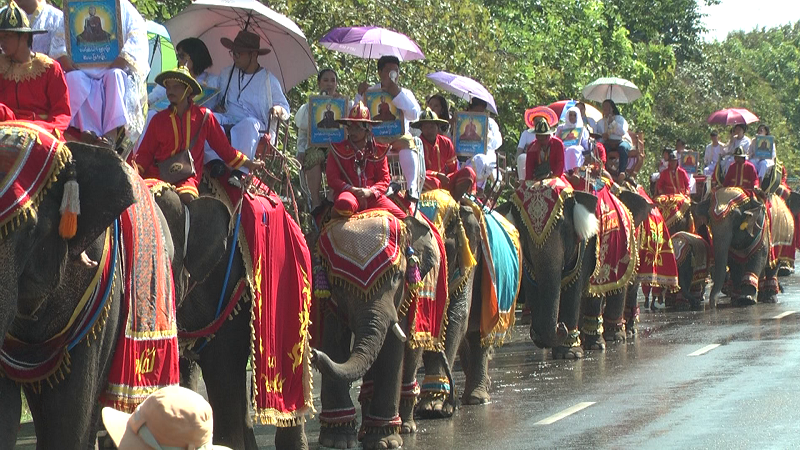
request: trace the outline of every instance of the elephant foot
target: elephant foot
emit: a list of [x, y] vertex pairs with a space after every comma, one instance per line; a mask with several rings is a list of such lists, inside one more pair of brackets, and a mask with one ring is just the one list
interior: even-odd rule
[[606, 344], [601, 334], [593, 335], [588, 335], [582, 332], [581, 339], [582, 345], [585, 350], [597, 350], [604, 351], [606, 347]]
[[650, 299], [649, 297], [645, 297], [644, 307], [645, 309], [649, 309], [650, 307]]
[[307, 450], [309, 449], [307, 438], [305, 433], [304, 424], [293, 427], [281, 427], [277, 428], [275, 438], [275, 448], [293, 450]]
[[417, 395], [410, 395], [408, 396], [401, 396], [399, 407], [399, 415], [402, 422], [400, 429], [400, 434], [410, 434], [416, 432], [417, 428], [414, 418], [414, 411], [417, 400]]
[[734, 299], [732, 302], [733, 306], [744, 307], [751, 306], [756, 304], [756, 299], [751, 295], [744, 296], [740, 296]]
[[393, 433], [385, 436], [366, 434], [363, 439], [362, 444], [364, 449], [368, 450], [377, 449], [393, 449], [402, 447], [403, 440], [399, 433]]
[[487, 389], [483, 387], [479, 387], [469, 392], [465, 392], [462, 397], [462, 403], [466, 405], [480, 405], [489, 403], [490, 399], [490, 396]]
[[329, 424], [322, 422], [319, 435], [319, 444], [324, 447], [339, 449], [355, 448], [358, 444], [355, 420], [339, 424]]
[[626, 335], [626, 339], [629, 340], [635, 339], [638, 333], [638, 329], [636, 324], [635, 321], [629, 321], [629, 323], [626, 327], [625, 333]]
[[416, 408], [416, 412], [422, 419], [436, 419], [452, 417], [456, 406], [451, 404], [447, 401], [447, 393], [431, 392], [429, 393], [423, 392], [420, 397]]
[[693, 311], [703, 311], [704, 307], [702, 303], [702, 300], [696, 299], [698, 300], [690, 300], [690, 309]]
[[361, 440], [363, 448], [368, 450], [375, 449], [387, 449], [400, 448], [404, 442], [400, 434], [400, 418], [397, 416], [390, 420], [366, 417], [359, 433], [359, 440]]
[[603, 333], [603, 338], [606, 342], [621, 343], [625, 343], [627, 338], [626, 333], [626, 328], [624, 322], [623, 324], [613, 325], [608, 326]]
[[794, 273], [794, 269], [787, 266], [783, 266], [778, 269], [777, 276], [782, 277], [790, 276]]
[[777, 294], [773, 293], [768, 293], [770, 294], [759, 295], [758, 303], [762, 303], [775, 304], [779, 303], [779, 302]]
[[416, 433], [417, 429], [417, 425], [413, 418], [407, 420], [403, 420], [403, 421], [400, 427], [400, 434], [411, 434]]
[[580, 359], [584, 357], [583, 348], [579, 345], [577, 346], [568, 347], [564, 346], [554, 347], [552, 350], [552, 355], [553, 359], [564, 359], [569, 360]]

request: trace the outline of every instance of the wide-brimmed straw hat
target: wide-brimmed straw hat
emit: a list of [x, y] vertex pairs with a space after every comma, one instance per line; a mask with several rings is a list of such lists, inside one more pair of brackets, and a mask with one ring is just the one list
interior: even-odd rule
[[155, 81], [158, 85], [165, 87], [165, 82], [171, 80], [180, 82], [191, 88], [192, 93], [192, 97], [199, 95], [202, 91], [201, 85], [192, 76], [186, 67], [182, 66], [178, 66], [177, 68], [164, 71], [156, 76]]
[[440, 119], [436, 113], [429, 108], [425, 108], [427, 109], [421, 113], [417, 121], [410, 123], [410, 127], [420, 129], [423, 123], [434, 123], [438, 125], [450, 125], [446, 120]]
[[369, 109], [362, 103], [364, 102], [359, 102], [352, 107], [347, 117], [337, 120], [338, 123], [346, 125], [350, 123], [359, 123], [370, 124], [372, 125], [382, 123], [378, 121], [371, 120], [371, 115]]
[[45, 33], [48, 31], [41, 29], [34, 29], [30, 28], [30, 23], [26, 15], [13, 0], [9, 2], [8, 6], [0, 10], [0, 31], [4, 31], [24, 33], [37, 34]]
[[271, 52], [271, 48], [260, 48], [260, 42], [261, 38], [258, 34], [244, 30], [240, 30], [233, 41], [227, 38], [221, 38], [220, 41], [224, 47], [230, 50], [240, 52], [256, 52], [260, 55], [265, 55]]
[[109, 435], [120, 450], [151, 450], [155, 448], [183, 448], [199, 450], [231, 450], [227, 447], [212, 444], [213, 420], [212, 409], [206, 400], [200, 395], [188, 389], [177, 386], [170, 386], [159, 390], [147, 397], [136, 409], [132, 415], [107, 407], [102, 409], [102, 418]]

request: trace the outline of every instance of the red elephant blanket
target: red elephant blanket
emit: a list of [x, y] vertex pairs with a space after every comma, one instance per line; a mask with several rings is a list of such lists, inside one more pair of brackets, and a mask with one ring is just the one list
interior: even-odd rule
[[681, 194], [663, 194], [665, 195], [660, 195], [655, 198], [655, 203], [659, 210], [661, 215], [665, 221], [668, 228], [686, 216], [691, 206], [691, 200], [687, 195]]
[[511, 199], [518, 209], [532, 240], [537, 247], [541, 247], [552, 231], [556, 223], [563, 215], [564, 202], [573, 195], [573, 187], [561, 177], [556, 177], [537, 181], [528, 180], [523, 182], [515, 192]]
[[309, 328], [311, 301], [311, 268], [310, 253], [300, 227], [294, 222], [277, 195], [267, 197], [251, 195], [213, 178], [210, 183], [213, 194], [227, 205], [235, 218], [237, 205], [241, 199], [241, 218], [238, 242], [244, 262], [247, 282], [252, 296], [251, 321], [252, 332], [251, 347], [253, 364], [252, 403], [256, 420], [262, 424], [281, 427], [296, 426], [304, 420], [304, 415], [313, 410], [310, 364]]
[[625, 287], [631, 280], [638, 264], [638, 251], [634, 234], [632, 215], [621, 201], [610, 192], [610, 179], [603, 188], [594, 194], [598, 197], [598, 201], [595, 214], [600, 221], [597, 242], [596, 255], [597, 261], [595, 269], [590, 278], [589, 289], [589, 295], [599, 296], [618, 291]]
[[[636, 278], [643, 286], [656, 287], [671, 291], [678, 289], [678, 276], [676, 260], [670, 235], [664, 220], [658, 208], [654, 206], [650, 211], [648, 217], [637, 231], [639, 238], [639, 265]], [[649, 197], [641, 186], [638, 186], [638, 193], [649, 201]]]

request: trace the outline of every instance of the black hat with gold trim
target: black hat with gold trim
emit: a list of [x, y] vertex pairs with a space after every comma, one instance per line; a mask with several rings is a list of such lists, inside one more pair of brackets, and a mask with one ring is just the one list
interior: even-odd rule
[[26, 14], [19, 7], [14, 0], [9, 2], [8, 6], [0, 10], [0, 31], [4, 31], [24, 33], [37, 34], [47, 33], [47, 30], [35, 29], [30, 28], [30, 24]]
[[537, 135], [553, 135], [554, 131], [545, 119], [537, 116], [534, 128], [534, 133]]
[[734, 157], [739, 157], [748, 158], [747, 154], [741, 146], [737, 146], [734, 151], [733, 154]]
[[420, 129], [423, 123], [434, 123], [438, 125], [450, 125], [446, 120], [440, 119], [436, 113], [429, 108], [425, 108], [427, 109], [421, 113], [418, 120], [414, 122], [410, 123], [410, 127]]
[[202, 87], [192, 76], [188, 70], [183, 66], [178, 66], [177, 68], [164, 71], [157, 75], [154, 81], [159, 85], [165, 87], [165, 81], [172, 80], [180, 82], [192, 89], [192, 97], [199, 95], [202, 91]]

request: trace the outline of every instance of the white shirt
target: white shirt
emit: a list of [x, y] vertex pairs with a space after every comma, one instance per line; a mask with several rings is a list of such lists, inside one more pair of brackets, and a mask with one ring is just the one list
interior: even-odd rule
[[535, 132], [531, 130], [524, 130], [520, 136], [519, 142], [517, 146], [518, 151], [521, 149], [524, 153], [527, 148], [531, 143], [535, 141]]
[[502, 144], [503, 140], [497, 123], [491, 116], [488, 120], [487, 152], [487, 154], [495, 152]]
[[[264, 68], [260, 68], [255, 74], [244, 74], [238, 67], [231, 70], [233, 66], [229, 66], [222, 70], [218, 80], [220, 92], [217, 96], [217, 105], [224, 101], [225, 112], [223, 114], [228, 122], [223, 124], [235, 123], [244, 118], [253, 117], [266, 126], [269, 122], [269, 112], [272, 107], [277, 105], [282, 107], [285, 111], [283, 120], [288, 120], [290, 108], [279, 81], [273, 74]], [[219, 120], [221, 115], [215, 114]]]
[[609, 139], [616, 140], [625, 141], [629, 143], [633, 143], [628, 135], [628, 131], [629, 127], [627, 121], [620, 115], [616, 115], [612, 118], [614, 119], [606, 118], [597, 122], [593, 132], [602, 135], [608, 131]]
[[[411, 133], [410, 123], [417, 120], [421, 112], [421, 108], [413, 93], [409, 90], [405, 88], [401, 88], [400, 92], [391, 101], [394, 106], [402, 111], [403, 111], [404, 129], [406, 133]], [[363, 95], [357, 94], [354, 100], [354, 104], [357, 104], [363, 100]], [[376, 83], [370, 89], [381, 89], [381, 83]]]
[[46, 30], [46, 33], [34, 35], [32, 51], [45, 54], [54, 59], [67, 55], [64, 25], [64, 16], [61, 10], [49, 4], [43, 2], [39, 2], [36, 10], [31, 14], [27, 14], [32, 29]]
[[728, 155], [732, 155], [734, 151], [737, 147], [741, 146], [746, 154], [752, 157], [750, 150], [751, 140], [745, 135], [740, 139], [733, 136], [731, 140], [728, 145], [727, 152]]

